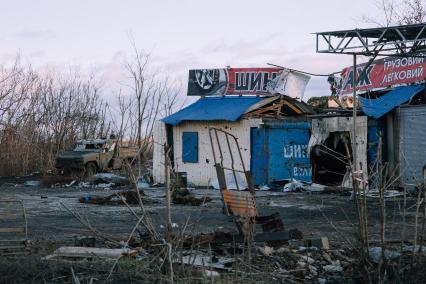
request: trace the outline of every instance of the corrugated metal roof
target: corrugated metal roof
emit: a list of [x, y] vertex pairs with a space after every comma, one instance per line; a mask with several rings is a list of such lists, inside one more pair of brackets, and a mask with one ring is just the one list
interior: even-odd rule
[[227, 96], [223, 97], [208, 97], [202, 98], [185, 108], [161, 120], [165, 123], [172, 125], [177, 125], [184, 121], [236, 121], [253, 105], [264, 99], [263, 97], [234, 97]]
[[414, 96], [420, 92], [425, 89], [424, 85], [411, 85], [409, 86], [404, 86], [398, 87], [382, 96], [376, 99], [368, 99], [360, 97], [359, 99], [361, 103], [363, 112], [369, 116], [371, 116], [375, 118], [379, 118], [392, 110], [396, 107], [410, 100]]

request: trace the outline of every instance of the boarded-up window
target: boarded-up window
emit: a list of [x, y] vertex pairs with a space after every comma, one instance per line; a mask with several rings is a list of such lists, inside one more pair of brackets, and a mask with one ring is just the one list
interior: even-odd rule
[[183, 132], [182, 135], [182, 161], [186, 163], [198, 163], [198, 132]]

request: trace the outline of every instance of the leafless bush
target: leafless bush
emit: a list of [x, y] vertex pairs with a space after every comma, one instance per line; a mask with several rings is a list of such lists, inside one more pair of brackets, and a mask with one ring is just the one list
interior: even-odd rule
[[105, 136], [109, 131], [110, 126], [106, 116], [107, 104], [99, 95], [99, 86], [94, 77], [84, 78], [77, 73], [64, 75], [53, 73], [41, 75], [36, 72], [29, 66], [23, 65], [18, 57], [12, 67], [0, 69], [0, 175], [15, 175], [26, 174], [32, 171], [45, 171], [54, 168], [54, 158], [57, 153], [72, 146], [77, 138], [84, 138]]

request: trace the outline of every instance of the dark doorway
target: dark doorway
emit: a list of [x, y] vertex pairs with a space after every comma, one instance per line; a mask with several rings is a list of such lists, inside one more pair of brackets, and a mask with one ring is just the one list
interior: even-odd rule
[[346, 132], [330, 132], [328, 137], [322, 144], [314, 146], [311, 151], [313, 182], [325, 185], [334, 186], [340, 185], [348, 169], [349, 163], [352, 157], [351, 141], [349, 132], [345, 131]]

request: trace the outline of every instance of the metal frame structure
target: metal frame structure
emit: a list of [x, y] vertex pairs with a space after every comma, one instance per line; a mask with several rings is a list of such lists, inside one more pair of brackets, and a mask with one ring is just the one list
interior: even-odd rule
[[[267, 233], [267, 239], [282, 240], [289, 237], [284, 234], [284, 226], [279, 213], [277, 212], [271, 215], [263, 216], [258, 215], [255, 197], [255, 191], [250, 172], [246, 169], [237, 138], [232, 134], [221, 129], [215, 128], [209, 128], [209, 132], [210, 142], [221, 194], [224, 205], [224, 211], [228, 216], [232, 216], [237, 227], [240, 233], [247, 234], [252, 234], [254, 231], [254, 225], [261, 225], [264, 233]], [[227, 187], [227, 183], [225, 175], [225, 170], [231, 171], [236, 186], [236, 190], [231, 190]], [[237, 173], [244, 173], [249, 191], [240, 191], [244, 190], [238, 186]], [[230, 160], [230, 165], [225, 165], [225, 151], [229, 151], [227, 156]], [[246, 228], [242, 224], [247, 220], [250, 227]], [[239, 162], [242, 169], [235, 169]], [[236, 148], [238, 154], [233, 155]], [[221, 143], [226, 144], [223, 148]]]
[[389, 56], [420, 56], [425, 57], [425, 55], [420, 55], [417, 53], [426, 51], [426, 23], [407, 25], [400, 26], [384, 27], [325, 32], [320, 32], [316, 33], [316, 53], [349, 54], [370, 56], [374, 55]]
[[[316, 33], [316, 53], [345, 54], [353, 55], [353, 99], [354, 103], [353, 112], [353, 128], [355, 134], [357, 109], [356, 106], [356, 88], [363, 74], [377, 56], [423, 57], [426, 57], [426, 23], [419, 23], [419, 24], [385, 27], [324, 32], [320, 32]], [[364, 66], [361, 71], [359, 76], [357, 76], [357, 55], [361, 55], [370, 57], [369, 61]], [[353, 174], [357, 169], [356, 144], [356, 140], [354, 136], [352, 139], [353, 159]]]

